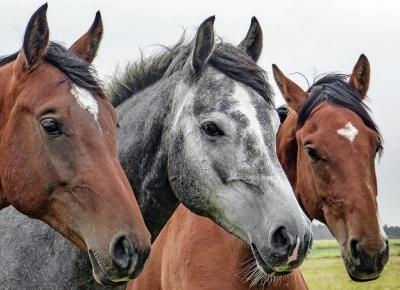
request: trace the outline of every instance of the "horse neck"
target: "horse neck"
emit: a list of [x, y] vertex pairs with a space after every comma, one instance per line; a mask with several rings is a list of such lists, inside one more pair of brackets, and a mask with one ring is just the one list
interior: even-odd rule
[[298, 147], [296, 136], [297, 118], [297, 114], [293, 111], [291, 111], [279, 130], [277, 136], [277, 149], [278, 157], [295, 193], [295, 195], [299, 203], [303, 210], [310, 219], [317, 219], [324, 223], [323, 216], [321, 214], [319, 197], [316, 194], [313, 185], [304, 180], [296, 178], [301, 166], [301, 161], [299, 158], [299, 152], [303, 149]]
[[138, 202], [146, 225], [154, 241], [179, 204], [178, 200], [175, 196], [169, 183], [167, 165], [167, 158], [168, 148], [166, 139], [168, 134], [168, 123], [170, 119], [174, 86], [169, 79], [165, 79], [146, 89], [134, 95], [117, 108], [119, 118], [118, 143], [118, 153], [121, 164], [135, 193]]

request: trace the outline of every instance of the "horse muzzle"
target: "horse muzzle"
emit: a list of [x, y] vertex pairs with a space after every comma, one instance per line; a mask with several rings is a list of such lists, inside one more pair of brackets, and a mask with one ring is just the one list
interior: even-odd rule
[[111, 263], [107, 263], [98, 252], [92, 249], [88, 251], [89, 256], [92, 266], [94, 279], [100, 284], [111, 286], [117, 286], [125, 284], [131, 279], [136, 278], [142, 270], [150, 252], [150, 248], [147, 248], [139, 250], [135, 248], [133, 242], [125, 235], [121, 235], [114, 238], [111, 242], [109, 252]]
[[373, 256], [368, 255], [358, 244], [355, 240], [350, 241], [350, 245], [346, 255], [342, 254], [345, 262], [346, 269], [350, 277], [353, 281], [362, 282], [370, 281], [379, 278], [380, 274], [388, 260], [389, 254], [389, 248], [388, 241], [385, 241], [385, 246], [382, 252], [377, 255]]

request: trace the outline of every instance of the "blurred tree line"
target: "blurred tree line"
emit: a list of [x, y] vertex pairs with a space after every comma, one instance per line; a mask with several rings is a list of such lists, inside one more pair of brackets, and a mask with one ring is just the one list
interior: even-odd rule
[[[327, 227], [323, 224], [318, 222], [318, 223], [313, 222], [312, 226], [313, 236], [315, 240], [327, 240], [334, 239], [334, 238]], [[400, 226], [392, 226], [384, 225], [384, 230], [387, 235], [390, 239], [400, 239]]]

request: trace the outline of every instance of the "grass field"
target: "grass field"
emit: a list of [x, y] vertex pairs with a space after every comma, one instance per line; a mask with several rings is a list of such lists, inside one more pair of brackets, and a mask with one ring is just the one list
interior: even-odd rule
[[336, 241], [315, 241], [312, 251], [302, 266], [301, 269], [309, 287], [311, 290], [328, 289], [357, 289], [366, 289], [370, 290], [375, 289], [400, 289], [400, 240], [390, 240], [390, 258], [380, 278], [374, 281], [361, 283], [353, 282], [348, 276], [342, 261]]

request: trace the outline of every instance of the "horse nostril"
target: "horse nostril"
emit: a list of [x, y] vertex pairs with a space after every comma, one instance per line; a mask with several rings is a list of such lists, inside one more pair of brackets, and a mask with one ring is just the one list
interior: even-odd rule
[[354, 239], [353, 238], [350, 242], [350, 253], [352, 257], [356, 259], [360, 257], [360, 253], [358, 247], [358, 241]]
[[306, 252], [308, 255], [311, 251], [313, 244], [313, 238], [312, 233], [306, 233], [304, 236], [305, 246]]
[[274, 250], [276, 251], [282, 256], [289, 254], [290, 249], [291, 250], [294, 240], [293, 238], [284, 226], [280, 226], [274, 231], [272, 233], [270, 237], [270, 243]]
[[134, 252], [134, 247], [132, 241], [124, 235], [123, 235], [114, 239], [111, 245], [111, 257], [114, 264], [114, 265], [123, 270], [127, 269], [130, 265]]

